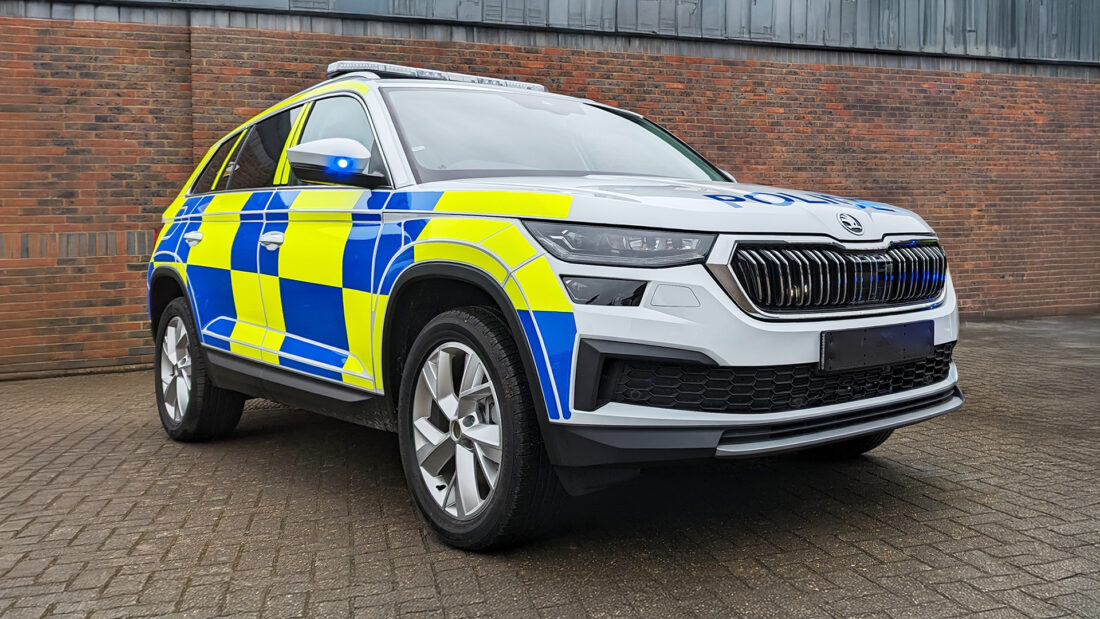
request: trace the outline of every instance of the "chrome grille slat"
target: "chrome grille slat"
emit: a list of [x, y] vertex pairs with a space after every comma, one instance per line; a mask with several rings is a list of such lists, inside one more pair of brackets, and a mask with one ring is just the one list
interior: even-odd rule
[[775, 279], [773, 291], [774, 303], [781, 307], [785, 305], [785, 301], [784, 290], [786, 290], [788, 284], [784, 281], [782, 263], [776, 254], [768, 249], [761, 252], [775, 264]]
[[793, 283], [791, 277], [790, 270], [785, 258], [777, 251], [773, 251], [769, 250], [769, 255], [771, 255], [777, 266], [779, 288], [777, 297], [781, 308], [789, 306], [793, 289]]
[[[755, 287], [756, 294], [758, 298], [765, 298], [764, 278], [753, 278], [753, 283]], [[754, 268], [758, 270], [762, 268], [762, 263], [757, 258], [754, 252], [750, 250], [745, 252], [745, 256], [751, 261]]]
[[818, 276], [816, 281], [817, 285], [817, 293], [814, 299], [815, 304], [821, 305], [828, 296], [829, 280], [826, 276], [826, 264], [822, 255], [816, 250], [811, 250], [807, 252], [807, 256], [813, 259], [815, 264], [816, 270]]
[[894, 260], [885, 260], [885, 267], [886, 275], [884, 285], [884, 289], [883, 302], [892, 302], [893, 299], [892, 294], [893, 274]]
[[921, 248], [915, 248], [921, 256], [920, 292], [920, 296], [925, 296], [929, 287], [929, 280], [930, 262], [928, 254]]
[[927, 269], [926, 256], [917, 248], [913, 248], [913, 250], [916, 254], [918, 259], [916, 282], [916, 294], [919, 296], [923, 296], [926, 283], [924, 277]]
[[919, 261], [914, 251], [909, 248], [903, 248], [902, 253], [905, 257], [908, 263], [908, 268], [906, 280], [906, 296], [915, 296], [916, 290], [916, 275], [918, 271], [917, 265]]
[[836, 252], [831, 251], [830, 254], [833, 258], [837, 267], [837, 274], [839, 281], [839, 285], [837, 288], [837, 293], [833, 305], [839, 305], [843, 299], [847, 298], [848, 283], [847, 272], [845, 267], [846, 263], [841, 255]]
[[762, 310], [787, 312], [854, 309], [912, 304], [932, 301], [941, 294], [945, 283], [947, 266], [945, 254], [936, 242], [909, 242], [877, 250], [848, 249], [833, 245], [757, 244], [742, 244], [736, 248], [731, 264], [732, 272], [751, 301]]
[[807, 293], [810, 289], [810, 285], [808, 275], [808, 263], [804, 263], [804, 257], [797, 253], [787, 250], [783, 250], [784, 254], [794, 266], [792, 273], [797, 271], [798, 277], [797, 283], [792, 283], [793, 297], [794, 303], [801, 307], [807, 304]]

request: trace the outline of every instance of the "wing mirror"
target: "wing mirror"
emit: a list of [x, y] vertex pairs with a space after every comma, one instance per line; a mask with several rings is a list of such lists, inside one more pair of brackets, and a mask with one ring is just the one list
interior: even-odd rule
[[287, 149], [287, 159], [295, 176], [302, 181], [330, 184], [339, 184], [352, 185], [372, 189], [386, 185], [388, 181], [383, 174], [368, 172], [371, 155], [370, 149], [359, 142], [348, 138], [327, 138], [303, 143]]

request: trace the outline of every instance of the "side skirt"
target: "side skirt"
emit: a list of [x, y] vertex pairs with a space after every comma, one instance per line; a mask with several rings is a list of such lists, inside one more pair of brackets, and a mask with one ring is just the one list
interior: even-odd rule
[[391, 432], [396, 431], [394, 412], [388, 398], [343, 385], [317, 379], [281, 368], [207, 347], [205, 352], [214, 384], [221, 388], [239, 392], [252, 397], [260, 397], [356, 424]]

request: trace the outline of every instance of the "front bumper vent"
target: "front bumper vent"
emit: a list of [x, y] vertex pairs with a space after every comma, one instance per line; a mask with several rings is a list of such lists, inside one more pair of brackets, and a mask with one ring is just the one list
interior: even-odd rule
[[933, 354], [926, 358], [888, 365], [836, 372], [822, 372], [816, 363], [759, 367], [717, 366], [678, 362], [659, 363], [645, 360], [609, 359], [605, 363], [600, 381], [600, 400], [652, 407], [722, 413], [771, 413], [838, 404], [898, 393], [935, 384], [949, 378], [954, 342], [935, 346]]
[[929, 241], [896, 244], [882, 250], [857, 250], [828, 245], [739, 244], [729, 264], [744, 293], [757, 308], [766, 312], [783, 313], [841, 310], [858, 310], [866, 308], [904, 306], [935, 301], [943, 293], [947, 271], [946, 256], [937, 242]]

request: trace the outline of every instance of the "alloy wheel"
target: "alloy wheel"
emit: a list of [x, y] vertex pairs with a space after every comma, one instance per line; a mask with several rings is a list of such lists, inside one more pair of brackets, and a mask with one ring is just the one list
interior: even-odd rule
[[471, 348], [458, 342], [448, 342], [437, 347], [428, 357], [420, 371], [412, 406], [412, 428], [417, 461], [423, 482], [438, 506], [456, 519], [467, 520], [477, 515], [487, 504], [497, 484], [502, 456], [502, 435], [497, 395], [485, 365]]
[[190, 400], [192, 377], [191, 359], [189, 351], [189, 335], [184, 321], [178, 316], [173, 316], [166, 327], [160, 351], [160, 381], [164, 405], [170, 419], [175, 423], [179, 423], [186, 411]]

